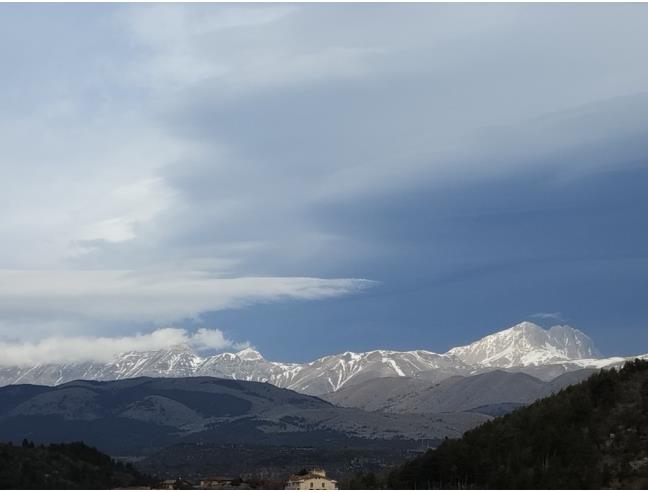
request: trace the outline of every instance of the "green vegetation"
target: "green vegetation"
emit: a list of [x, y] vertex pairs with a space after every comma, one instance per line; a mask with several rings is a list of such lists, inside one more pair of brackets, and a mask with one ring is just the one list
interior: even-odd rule
[[460, 439], [446, 440], [437, 448], [393, 471], [376, 487], [399, 488], [472, 488], [521, 489], [648, 488], [648, 361], [634, 360], [619, 370], [601, 371], [582, 383], [566, 388], [559, 393], [503, 417], [495, 419], [467, 433]]
[[123, 464], [115, 461], [108, 456], [80, 442], [63, 444], [51, 444], [47, 446], [37, 446], [25, 439], [20, 447], [10, 444], [0, 444], [0, 489], [106, 489], [148, 484], [149, 480], [132, 468], [131, 464]]

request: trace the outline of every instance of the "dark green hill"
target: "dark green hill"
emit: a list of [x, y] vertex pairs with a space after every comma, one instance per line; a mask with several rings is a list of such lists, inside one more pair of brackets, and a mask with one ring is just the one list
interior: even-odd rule
[[437, 440], [446, 436], [455, 437], [487, 419], [484, 415], [469, 412], [443, 413], [432, 415], [392, 415], [351, 408], [339, 408], [321, 399], [264, 383], [205, 377], [167, 378], [143, 378], [112, 381], [74, 381], [54, 387], [21, 385], [0, 387], [0, 441], [20, 441], [25, 437], [37, 443], [82, 441], [116, 456], [148, 456], [172, 445], [185, 443], [246, 444], [273, 446], [294, 446], [351, 445], [372, 448], [378, 443], [390, 450], [398, 440], [411, 448], [421, 439]]
[[108, 456], [82, 443], [51, 444], [47, 446], [35, 446], [32, 442], [24, 441], [21, 447], [10, 444], [0, 444], [0, 489], [109, 489], [113, 488], [148, 485], [149, 479], [136, 471], [129, 465], [114, 461]]
[[634, 360], [619, 370], [601, 371], [582, 383], [566, 388], [559, 393], [503, 417], [495, 419], [467, 433], [460, 439], [445, 440], [439, 447], [408, 463], [391, 473], [388, 480], [388, 488], [458, 488], [535, 489], [628, 488], [648, 488], [648, 360]]

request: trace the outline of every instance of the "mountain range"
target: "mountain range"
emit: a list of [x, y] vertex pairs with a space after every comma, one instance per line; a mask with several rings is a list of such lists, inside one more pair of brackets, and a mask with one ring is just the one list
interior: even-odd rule
[[0, 420], [0, 440], [48, 442], [83, 441], [111, 454], [135, 460], [148, 472], [163, 476], [230, 472], [247, 473], [261, 469], [270, 474], [286, 473], [295, 467], [323, 463], [341, 476], [356, 469], [381, 470], [447, 438], [459, 437], [472, 428], [582, 381], [601, 368], [620, 366], [630, 357], [603, 358], [587, 335], [566, 325], [547, 329], [525, 322], [441, 354], [424, 350], [404, 351], [375, 350], [361, 353], [345, 352], [302, 364], [268, 361], [254, 348], [202, 357], [185, 344], [158, 351], [122, 353], [107, 363], [47, 364], [30, 367], [0, 367]]
[[116, 381], [75, 381], [56, 386], [12, 385], [0, 388], [0, 440], [19, 442], [24, 438], [38, 442], [83, 441], [112, 454], [146, 455], [171, 445], [182, 443], [206, 443], [303, 447], [349, 445], [367, 448], [378, 446], [393, 446], [400, 442], [426, 441], [459, 436], [468, 429], [489, 419], [483, 414], [458, 412], [433, 415], [410, 415], [367, 412], [360, 409], [338, 407], [317, 397], [301, 394], [264, 383], [204, 377], [174, 378], [148, 378], [143, 377]]
[[498, 369], [529, 374], [541, 380], [548, 381], [565, 373], [586, 368], [599, 368], [622, 364], [627, 358], [621, 357], [603, 358], [589, 337], [577, 329], [565, 325], [554, 326], [546, 330], [532, 322], [523, 322], [510, 328], [487, 336], [468, 345], [454, 348], [444, 353], [437, 353], [425, 350], [402, 351], [380, 350], [359, 353], [348, 352], [327, 356], [308, 363], [287, 363], [268, 361], [256, 350], [248, 348], [235, 353], [224, 353], [202, 357], [184, 344], [157, 351], [122, 353], [107, 363], [90, 362], [63, 364], [43, 364], [30, 367], [0, 367], [0, 385], [23, 384], [56, 385], [75, 380], [118, 380], [143, 376], [154, 377], [176, 377], [207, 376], [248, 381], [268, 382], [276, 386], [311, 395], [323, 395], [378, 378], [414, 378], [431, 383], [439, 383], [451, 377], [473, 375]]

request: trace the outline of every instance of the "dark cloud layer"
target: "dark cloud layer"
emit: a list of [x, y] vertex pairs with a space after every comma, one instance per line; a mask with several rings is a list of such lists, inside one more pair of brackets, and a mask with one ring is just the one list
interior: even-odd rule
[[[539, 313], [554, 313], [590, 334], [606, 353], [648, 352], [645, 302], [648, 237], [646, 227], [648, 171], [645, 116], [648, 112], [648, 67], [643, 63], [648, 7], [642, 4], [358, 5], [144, 5], [130, 6], [2, 6], [0, 58], [14, 68], [0, 83], [5, 156], [0, 168], [9, 179], [0, 188], [11, 207], [1, 218], [3, 269], [51, 268], [72, 272], [82, 269], [140, 272], [200, 272], [201, 278], [290, 277], [341, 279], [339, 296], [309, 296], [317, 300], [264, 303], [233, 309], [216, 300], [198, 322], [177, 321], [190, 327], [206, 324], [222, 329], [232, 340], [249, 340], [273, 358], [306, 359], [334, 351], [380, 347], [445, 349]], [[141, 327], [147, 312], [131, 322], [122, 320], [111, 329], [120, 335]], [[246, 286], [246, 296], [275, 300], [276, 292], [261, 294]], [[105, 333], [105, 321], [74, 329]], [[372, 279], [373, 287], [356, 291], [354, 279]], [[315, 291], [330, 284], [316, 280]]]

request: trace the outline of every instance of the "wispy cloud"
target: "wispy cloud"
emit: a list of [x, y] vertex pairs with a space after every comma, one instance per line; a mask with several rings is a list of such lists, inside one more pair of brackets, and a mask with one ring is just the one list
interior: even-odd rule
[[315, 300], [341, 296], [356, 293], [371, 286], [374, 282], [362, 279], [331, 279], [300, 277], [262, 277], [216, 278], [203, 271], [158, 271], [138, 272], [123, 270], [0, 270], [0, 319], [29, 318], [41, 319], [46, 318], [64, 319], [72, 317], [94, 320], [135, 321], [165, 323], [186, 318], [196, 318], [203, 312], [242, 307], [250, 304], [286, 300]]
[[539, 312], [535, 313], [529, 315], [530, 318], [545, 320], [564, 322], [565, 320], [561, 312]]

